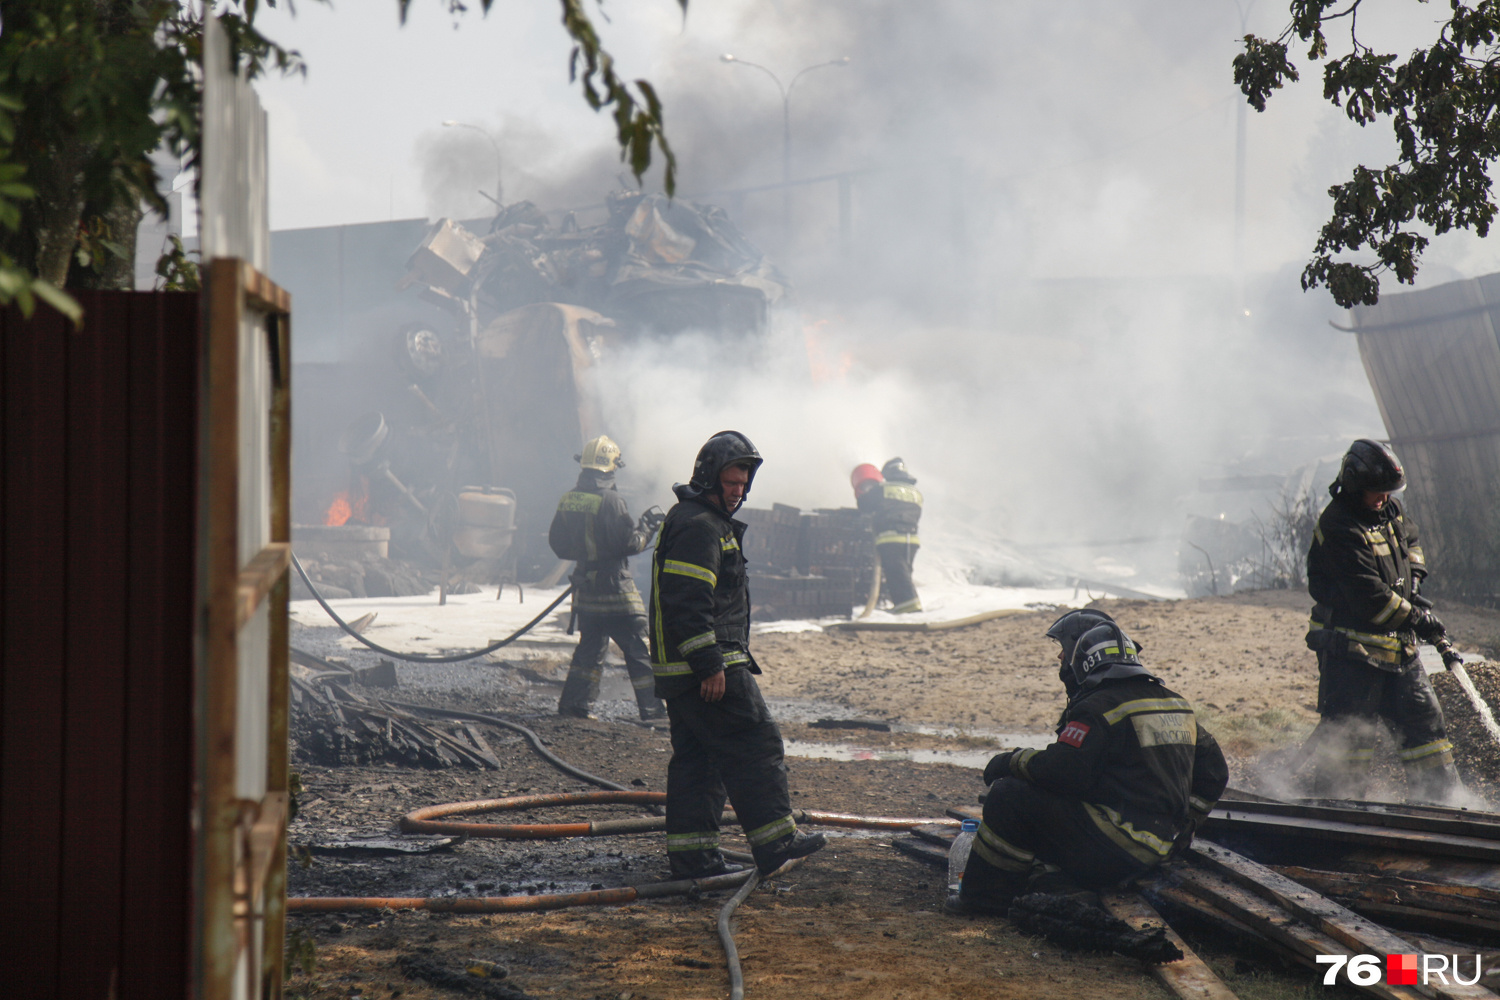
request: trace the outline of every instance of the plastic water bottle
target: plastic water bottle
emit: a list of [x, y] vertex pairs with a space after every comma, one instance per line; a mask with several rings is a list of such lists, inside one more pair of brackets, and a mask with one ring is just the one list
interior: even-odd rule
[[979, 824], [977, 820], [967, 819], [962, 821], [961, 830], [950, 847], [948, 855], [948, 889], [950, 893], [957, 893], [960, 889], [963, 877], [971, 851], [972, 844], [977, 833]]

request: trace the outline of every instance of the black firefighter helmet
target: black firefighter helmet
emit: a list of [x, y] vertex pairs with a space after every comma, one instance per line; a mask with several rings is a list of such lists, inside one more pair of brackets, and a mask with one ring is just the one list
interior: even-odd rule
[[894, 457], [887, 461], [881, 469], [882, 476], [886, 481], [914, 484], [918, 481], [910, 473], [902, 457]]
[[1400, 490], [1406, 483], [1404, 471], [1396, 456], [1389, 446], [1370, 439], [1357, 439], [1350, 447], [1342, 459], [1339, 475], [1329, 489], [1331, 494], [1337, 496], [1344, 492], [1357, 500], [1366, 491], [1388, 493]]
[[1059, 677], [1071, 697], [1077, 686], [1073, 678], [1071, 662], [1078, 639], [1086, 632], [1102, 623], [1111, 623], [1115, 620], [1106, 612], [1091, 608], [1070, 610], [1060, 617], [1050, 626], [1045, 635], [1059, 643], [1061, 648]]
[[1138, 655], [1141, 647], [1128, 638], [1118, 624], [1111, 620], [1098, 623], [1078, 636], [1068, 663], [1064, 683], [1070, 695], [1091, 689], [1106, 681], [1135, 677], [1155, 678], [1142, 665]]
[[740, 432], [729, 430], [716, 433], [706, 441], [697, 454], [689, 484], [674, 484], [673, 490], [680, 500], [691, 499], [707, 494], [718, 494], [721, 488], [720, 477], [724, 469], [736, 465], [743, 465], [749, 474], [744, 496], [748, 497], [755, 475], [763, 460], [753, 444]]

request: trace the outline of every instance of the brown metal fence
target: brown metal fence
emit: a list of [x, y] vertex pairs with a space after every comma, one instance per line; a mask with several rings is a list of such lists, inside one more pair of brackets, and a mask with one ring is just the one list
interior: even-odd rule
[[76, 293], [88, 316], [81, 332], [45, 308], [28, 321], [13, 309], [0, 313], [0, 760], [0, 932], [8, 956], [0, 992], [11, 998], [79, 996], [131, 999], [188, 995], [190, 947], [194, 540], [197, 485], [200, 307], [196, 293]]

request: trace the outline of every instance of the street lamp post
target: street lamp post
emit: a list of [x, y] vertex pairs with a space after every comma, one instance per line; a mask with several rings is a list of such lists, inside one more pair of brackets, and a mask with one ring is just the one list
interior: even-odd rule
[[495, 137], [486, 129], [480, 126], [469, 123], [452, 120], [444, 120], [441, 124], [445, 127], [459, 127], [472, 129], [481, 133], [488, 139], [494, 150], [496, 159], [496, 189], [493, 198], [481, 189], [480, 193], [491, 200], [496, 204], [497, 210], [503, 208], [502, 156], [499, 144]]
[[[1241, 99], [1237, 105], [1235, 154], [1234, 225], [1233, 263], [1236, 283], [1237, 307], [1242, 314], [1248, 315], [1249, 311], [1245, 296], [1245, 269], [1244, 248], [1246, 193], [1246, 157], [1247, 101]], [[1238, 0], [1234, 0], [1240, 18], [1240, 37], [1248, 35], [1248, 17], [1257, 0], [1249, 0], [1249, 4], [1243, 4]]]
[[763, 66], [726, 53], [720, 57], [722, 62], [755, 68], [766, 74], [775, 83], [781, 95], [783, 106], [783, 147], [782, 151], [783, 211], [783, 227], [786, 235], [789, 239], [790, 225], [791, 138], [790, 121], [790, 95], [797, 82], [805, 75], [817, 69], [846, 66], [851, 60], [848, 56], [803, 68], [794, 76], [789, 84], [783, 85], [775, 73]]

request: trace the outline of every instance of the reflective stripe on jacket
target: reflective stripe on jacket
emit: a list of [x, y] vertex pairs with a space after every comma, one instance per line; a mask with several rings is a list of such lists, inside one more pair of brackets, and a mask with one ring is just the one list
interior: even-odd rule
[[1079, 799], [1102, 832], [1125, 851], [1147, 865], [1162, 861], [1190, 818], [1205, 818], [1228, 784], [1227, 764], [1214, 738], [1198, 724], [1190, 704], [1152, 678], [1138, 677], [1106, 682], [1086, 692], [1066, 708], [1058, 729], [1058, 740], [1042, 750], [1025, 749], [1010, 756], [1010, 772], [1044, 790]]
[[1399, 501], [1389, 498], [1378, 512], [1361, 507], [1357, 498], [1342, 494], [1334, 498], [1321, 513], [1308, 554], [1308, 589], [1316, 604], [1313, 626], [1330, 628], [1345, 635], [1344, 648], [1357, 644], [1356, 656], [1384, 664], [1398, 664], [1415, 653], [1414, 638], [1407, 625], [1415, 609], [1410, 600], [1426, 571], [1416, 525], [1404, 517]]
[[922, 512], [923, 496], [916, 487], [905, 483], [886, 482], [877, 487], [868, 488], [856, 498], [860, 512], [871, 515], [873, 528], [879, 545], [881, 536], [889, 536], [887, 544], [899, 541], [904, 544], [919, 544], [916, 535]]
[[579, 613], [643, 615], [646, 609], [628, 568], [628, 557], [643, 551], [649, 542], [649, 534], [637, 529], [624, 499], [615, 488], [613, 475], [584, 469], [574, 489], [560, 499], [549, 530], [549, 543], [558, 557], [578, 560], [572, 580], [575, 587], [574, 607]]
[[664, 699], [696, 688], [701, 681], [723, 670], [746, 669], [760, 673], [748, 650], [750, 608], [745, 559], [741, 543], [746, 524], [736, 521], [706, 499], [687, 499], [673, 505], [661, 527], [653, 560], [650, 617], [650, 647], [657, 694]]

